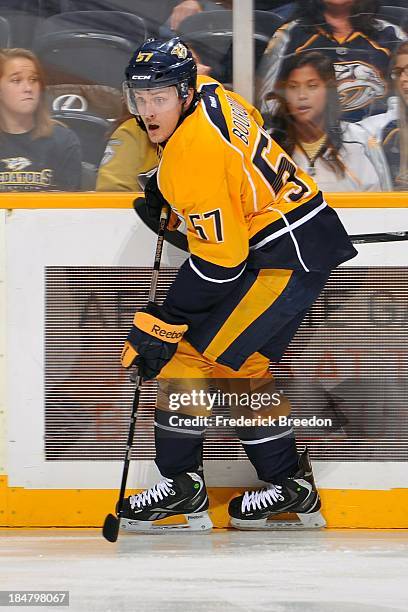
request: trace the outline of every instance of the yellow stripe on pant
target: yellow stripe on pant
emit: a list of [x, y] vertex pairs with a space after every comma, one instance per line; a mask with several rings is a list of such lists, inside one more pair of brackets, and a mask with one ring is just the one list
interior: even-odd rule
[[286, 288], [293, 273], [291, 270], [273, 269], [265, 269], [260, 271], [256, 280], [241, 301], [235, 308], [213, 339], [204, 352], [204, 356], [214, 361], [227, 350], [230, 345], [260, 316], [279, 298]]

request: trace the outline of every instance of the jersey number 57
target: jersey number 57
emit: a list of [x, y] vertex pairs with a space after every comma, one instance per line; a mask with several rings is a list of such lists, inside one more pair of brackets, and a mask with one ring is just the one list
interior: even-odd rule
[[224, 241], [221, 210], [218, 208], [201, 214], [190, 214], [189, 218], [195, 230], [201, 239], [209, 241], [210, 240], [215, 240], [218, 244]]

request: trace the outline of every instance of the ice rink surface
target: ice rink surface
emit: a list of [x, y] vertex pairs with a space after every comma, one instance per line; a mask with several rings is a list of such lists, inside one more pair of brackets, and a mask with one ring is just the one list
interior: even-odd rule
[[[408, 611], [408, 530], [326, 530], [318, 532], [246, 532], [215, 530], [209, 535], [199, 534], [131, 535], [121, 533], [116, 544], [106, 542], [98, 530], [4, 530], [0, 531], [0, 590], [70, 590], [70, 606], [55, 609], [72, 611], [199, 612], [236, 612], [247, 611], [280, 612], [380, 612], [395, 610]], [[50, 610], [45, 606], [32, 608], [24, 607], [18, 609]]]

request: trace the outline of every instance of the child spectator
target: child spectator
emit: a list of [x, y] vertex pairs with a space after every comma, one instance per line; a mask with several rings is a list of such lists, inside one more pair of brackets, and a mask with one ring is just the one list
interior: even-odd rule
[[272, 136], [291, 156], [298, 165], [309, 174], [313, 176], [324, 191], [330, 192], [349, 191], [381, 191], [391, 188], [391, 182], [385, 171], [386, 164], [380, 148], [373, 139], [369, 144], [369, 136], [366, 130], [356, 124], [340, 121], [340, 107], [334, 70], [330, 60], [318, 51], [293, 56], [288, 64], [286, 62], [279, 89], [280, 96], [276, 114], [273, 118]]
[[26, 191], [79, 190], [81, 182], [81, 152], [79, 140], [71, 130], [51, 119], [45, 100], [45, 78], [38, 59], [31, 51], [24, 49], [0, 49], [0, 191]]

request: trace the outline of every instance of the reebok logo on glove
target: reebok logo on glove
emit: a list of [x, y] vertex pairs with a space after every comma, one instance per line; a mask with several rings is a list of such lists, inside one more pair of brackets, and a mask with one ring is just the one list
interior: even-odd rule
[[[188, 327], [186, 324], [172, 324], [162, 320], [160, 317], [160, 309], [155, 305], [150, 305], [150, 312], [146, 310], [137, 312], [134, 317], [133, 324], [130, 330], [121, 355], [121, 362], [123, 366], [127, 368], [133, 365], [138, 365], [144, 379], [148, 380], [156, 377], [164, 366], [172, 357], [177, 349], [177, 344], [182, 338]], [[155, 314], [150, 314], [153, 307]]]
[[176, 343], [180, 341], [188, 327], [187, 325], [169, 324], [146, 312], [136, 312], [134, 319], [134, 324], [138, 329], [151, 335], [159, 337], [171, 343]]
[[153, 327], [150, 333], [153, 335], [154, 334], [158, 336], [163, 337], [170, 341], [174, 339], [177, 341], [181, 339], [183, 335], [183, 332], [169, 331], [160, 327], [159, 325], [153, 325]]

